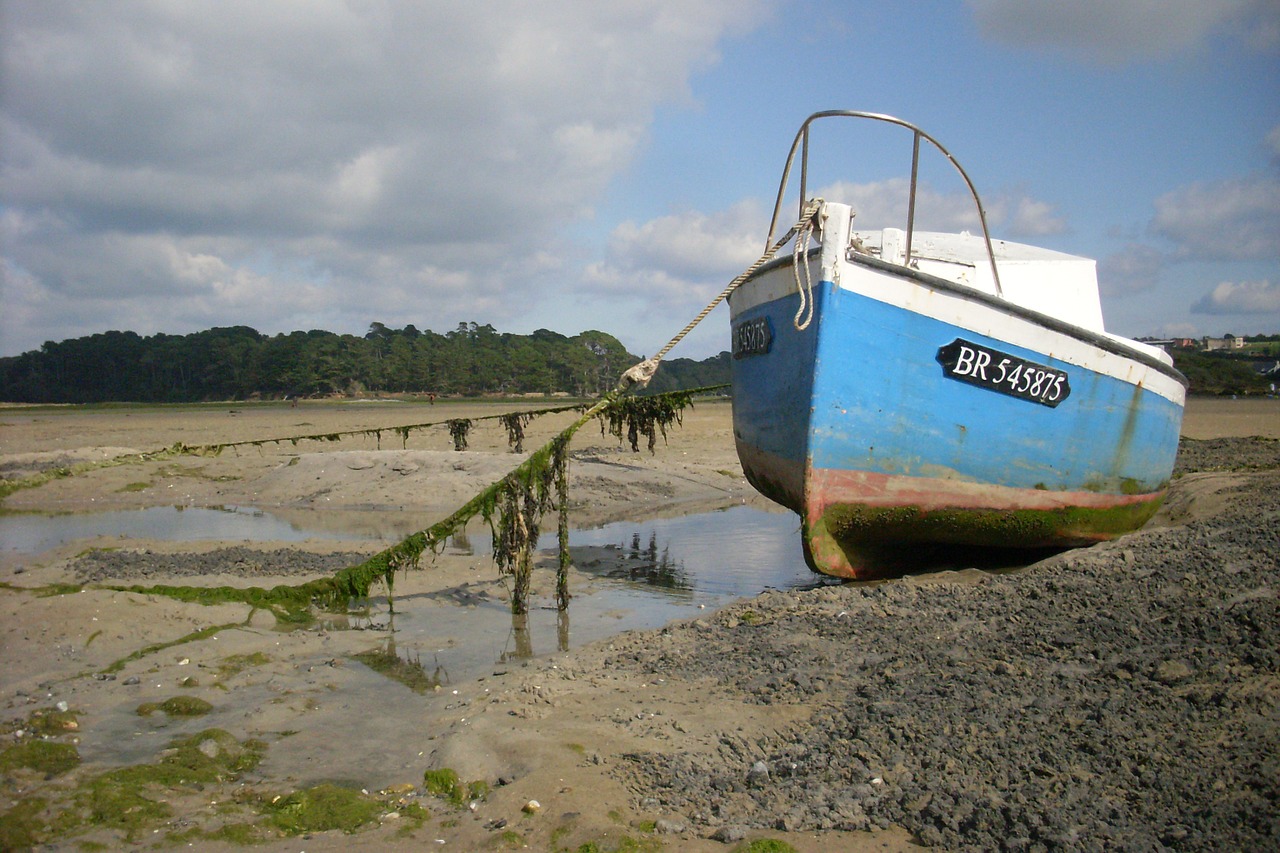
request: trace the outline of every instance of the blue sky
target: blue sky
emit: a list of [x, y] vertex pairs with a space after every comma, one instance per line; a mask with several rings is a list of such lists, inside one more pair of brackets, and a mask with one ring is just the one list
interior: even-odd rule
[[[428, 3], [242, 0], [96, 3], [0, 0], [0, 356], [110, 329], [173, 333], [244, 324], [266, 333], [316, 328], [363, 334], [372, 321], [444, 332], [470, 320], [511, 332], [605, 330], [638, 355], [654, 352], [762, 250], [776, 183], [795, 129], [814, 110], [855, 109], [893, 114], [919, 124], [953, 151], [982, 193], [995, 235], [1098, 259], [1107, 328], [1125, 335], [1192, 336], [1280, 332], [1280, 3], [1272, 0], [1008, 0], [890, 3], [718, 0]], [[907, 134], [876, 127], [821, 130], [826, 156], [810, 187], [856, 206], [863, 227], [891, 224], [910, 154]], [[955, 178], [928, 162], [922, 227], [967, 227], [971, 218]], [[728, 346], [727, 311], [721, 307], [671, 355], [702, 358]]]

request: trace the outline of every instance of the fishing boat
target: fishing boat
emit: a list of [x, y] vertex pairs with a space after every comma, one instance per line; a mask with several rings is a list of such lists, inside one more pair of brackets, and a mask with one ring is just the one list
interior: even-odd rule
[[[909, 122], [876, 113], [828, 111], [810, 115], [797, 134], [783, 171], [766, 246], [772, 244], [788, 182], [799, 153], [801, 210], [813, 214], [792, 249], [759, 268], [730, 295], [734, 437], [745, 475], [758, 492], [799, 514], [805, 558], [814, 571], [843, 578], [870, 579], [948, 563], [957, 554], [1005, 552], [1009, 549], [1062, 549], [1095, 543], [1135, 530], [1151, 518], [1163, 500], [1176, 455], [1187, 382], [1161, 349], [1109, 333], [1104, 328], [1094, 260], [990, 237], [981, 200], [964, 169], [936, 139]], [[807, 198], [810, 133], [814, 121], [846, 118], [884, 123], [908, 130], [913, 141], [905, 227], [858, 228], [851, 205]], [[922, 141], [939, 151], [959, 174], [975, 203], [978, 233], [935, 233], [914, 229]]]

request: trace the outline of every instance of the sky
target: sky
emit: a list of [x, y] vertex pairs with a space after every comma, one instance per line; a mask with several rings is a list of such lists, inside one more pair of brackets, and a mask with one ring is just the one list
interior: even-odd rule
[[[965, 168], [983, 198], [993, 235], [1097, 259], [1107, 329], [1123, 335], [1164, 337], [1280, 333], [1280, 0], [611, 0], [475, 0], [465, 3], [376, 0], [0, 0], [0, 357], [107, 330], [176, 334], [243, 324], [266, 334], [315, 329], [364, 335], [372, 322], [447, 332], [468, 321], [510, 332], [603, 330], [640, 356], [657, 351], [762, 251], [787, 149], [806, 115], [831, 108], [887, 113], [913, 122], [943, 143]], [[894, 127], [846, 122], [815, 131], [810, 193], [854, 204], [860, 227], [901, 225], [911, 135]], [[971, 228], [975, 220], [960, 183], [939, 158], [924, 158], [918, 228]], [[728, 311], [721, 306], [668, 356], [701, 359], [728, 348]]]

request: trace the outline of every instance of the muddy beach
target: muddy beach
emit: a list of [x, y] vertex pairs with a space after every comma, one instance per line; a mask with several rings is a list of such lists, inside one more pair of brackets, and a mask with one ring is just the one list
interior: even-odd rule
[[[418, 652], [406, 659], [385, 607], [297, 626], [241, 604], [203, 605], [101, 587], [143, 584], [271, 586], [321, 576], [440, 518], [518, 462], [496, 422], [477, 426], [460, 454], [444, 430], [243, 447], [212, 457], [178, 457], [98, 469], [9, 495], [6, 512], [56, 513], [165, 507], [245, 506], [305, 518], [308, 529], [372, 529], [368, 540], [175, 541], [102, 535], [31, 554], [0, 554], [0, 732], [6, 748], [0, 803], [3, 837], [63, 849], [167, 840], [217, 850], [260, 840], [259, 849], [416, 849], [427, 843], [447, 849], [617, 849], [624, 835], [649, 849], [720, 850], [748, 839], [777, 838], [799, 850], [1123, 848], [1262, 849], [1280, 846], [1280, 606], [1280, 400], [1191, 400], [1177, 476], [1161, 514], [1144, 530], [1111, 543], [1063, 553], [1016, 572], [947, 571], [884, 583], [771, 591], [649, 631], [627, 632], [567, 651], [530, 647], [514, 619], [477, 675], [454, 679]], [[167, 447], [369, 429], [502, 412], [495, 404], [324, 403], [241, 406], [0, 409], [0, 476], [29, 476], [54, 466]], [[589, 426], [574, 440], [570, 474], [575, 525], [763, 504], [740, 476], [726, 403], [699, 403], [654, 455], [633, 452]], [[395, 583], [398, 616], [439, 614], [439, 648], [459, 641], [448, 625], [505, 607], [510, 592], [488, 558], [459, 542]], [[599, 563], [632, 559], [619, 550], [579, 548], [569, 587], [584, 598], [603, 580]], [[73, 747], [77, 760], [33, 768], [13, 756], [36, 755], [35, 742]], [[529, 424], [525, 447], [537, 447], [573, 417], [554, 414]], [[534, 571], [535, 608], [552, 603], [554, 572]]]

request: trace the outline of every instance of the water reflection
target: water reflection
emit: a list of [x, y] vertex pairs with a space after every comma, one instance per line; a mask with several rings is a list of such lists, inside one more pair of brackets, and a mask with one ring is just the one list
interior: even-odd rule
[[[491, 594], [488, 578], [451, 589], [395, 596], [394, 603], [385, 596], [370, 600], [365, 611], [328, 619], [327, 628], [386, 632], [379, 647], [367, 653], [366, 663], [413, 688], [433, 690], [441, 684], [479, 676], [497, 666], [519, 665], [538, 655], [564, 651], [627, 631], [657, 628], [678, 619], [701, 615], [730, 601], [771, 588], [794, 588], [829, 582], [809, 572], [801, 557], [797, 517], [792, 514], [739, 506], [715, 512], [571, 530], [571, 558], [579, 575], [570, 612], [557, 611], [554, 600], [556, 532], [547, 532], [537, 544], [541, 552], [530, 613], [514, 618], [501, 594]], [[259, 510], [161, 507], [150, 509], [64, 516], [0, 515], [0, 540], [7, 551], [32, 554], [81, 538], [103, 535], [189, 540], [296, 541], [310, 538], [369, 539], [345, 520], [342, 530], [324, 530], [322, 514], [315, 514], [316, 525], [302, 525]], [[492, 547], [486, 526], [452, 536], [450, 550], [483, 557]], [[383, 526], [375, 520], [354, 527], [362, 532]]]
[[460, 554], [469, 556], [475, 553], [467, 530], [464, 528], [453, 534], [448, 538], [447, 547]]
[[[592, 529], [574, 529], [571, 534], [571, 550], [576, 568], [587, 573], [630, 581], [675, 593], [694, 593], [694, 598], [706, 595], [738, 597], [757, 594], [767, 588], [793, 588], [834, 581], [812, 573], [802, 561], [798, 520], [793, 513], [768, 511], [746, 506], [736, 506], [713, 512], [638, 522], [619, 522]], [[540, 539], [540, 548], [555, 548], [554, 536]]]
[[[502, 651], [495, 662], [501, 664], [531, 660], [537, 656], [528, 614], [511, 614], [511, 632], [509, 636], [509, 646]], [[569, 610], [556, 611], [556, 651], [565, 652], [570, 650]], [[544, 653], [550, 650], [544, 649]]]
[[353, 655], [355, 659], [377, 672], [408, 687], [415, 692], [422, 693], [437, 689], [448, 682], [448, 674], [443, 665], [436, 661], [434, 670], [428, 673], [427, 667], [423, 665], [420, 653], [411, 652], [398, 652], [394, 631], [387, 635], [382, 644], [377, 648]]
[[529, 627], [527, 614], [512, 614], [511, 639], [513, 646], [505, 650], [498, 657], [498, 663], [505, 663], [522, 660], [528, 660], [534, 656], [532, 639]]
[[300, 525], [260, 509], [231, 506], [206, 508], [200, 507], [167, 506], [141, 509], [55, 515], [27, 514], [0, 514], [0, 541], [5, 552], [17, 555], [34, 555], [74, 541], [102, 536], [116, 536], [178, 541], [214, 540], [299, 541], [311, 539], [352, 541], [378, 539], [380, 535], [347, 530], [326, 530]]
[[[736, 506], [724, 511], [682, 517], [610, 524], [600, 528], [572, 530], [570, 550], [576, 570], [595, 579], [585, 585], [580, 576], [569, 611], [558, 611], [554, 604], [555, 533], [547, 534], [538, 544], [543, 553], [534, 572], [534, 593], [529, 614], [513, 616], [503, 598], [470, 588], [398, 597], [395, 627], [400, 650], [445, 662], [455, 678], [477, 677], [496, 668], [522, 665], [536, 656], [565, 651], [627, 631], [657, 628], [679, 619], [702, 615], [738, 597], [754, 595], [768, 588], [795, 588], [838, 582], [809, 572], [800, 555], [798, 524], [794, 515]], [[473, 536], [475, 552], [488, 552], [488, 536]]]

